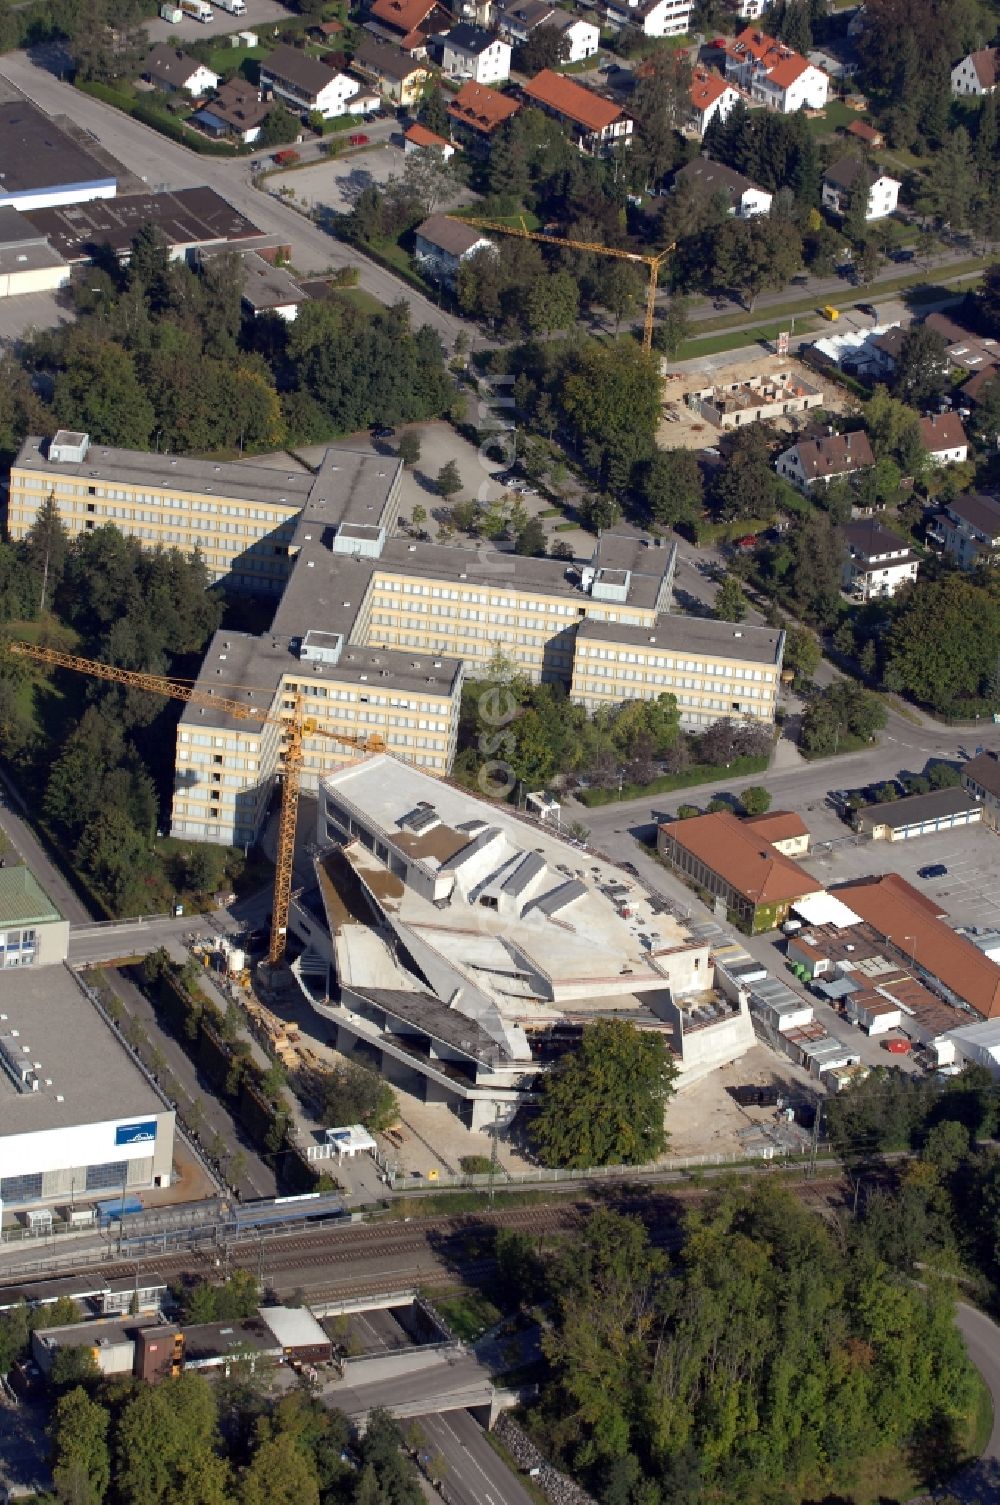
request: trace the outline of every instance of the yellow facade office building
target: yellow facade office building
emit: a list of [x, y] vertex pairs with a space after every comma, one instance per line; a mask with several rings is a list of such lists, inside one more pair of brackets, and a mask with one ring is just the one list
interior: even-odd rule
[[[86, 435], [59, 432], [51, 442], [29, 438], [12, 468], [7, 523], [12, 537], [23, 538], [44, 498], [52, 493], [72, 536], [110, 522], [146, 544], [202, 549], [213, 577], [237, 589], [279, 597], [270, 631], [259, 636], [220, 631], [208, 647], [198, 687], [228, 697], [240, 689], [263, 715], [286, 719], [299, 707], [323, 729], [306, 741], [303, 783], [314, 788], [323, 775], [363, 755], [366, 739], [377, 734], [390, 752], [431, 774], [447, 774], [455, 754], [463, 674], [482, 674], [499, 650], [531, 679], [559, 683], [590, 709], [667, 692], [677, 696], [683, 726], [698, 730], [725, 716], [774, 721], [784, 644], [782, 632], [672, 614], [676, 546], [642, 536], [601, 534], [589, 561], [525, 558], [492, 548], [415, 542], [397, 532], [401, 467], [399, 460], [330, 449], [315, 475], [90, 446]], [[281, 760], [281, 726], [248, 722], [190, 704], [178, 724], [171, 834], [243, 845], [259, 836]]]

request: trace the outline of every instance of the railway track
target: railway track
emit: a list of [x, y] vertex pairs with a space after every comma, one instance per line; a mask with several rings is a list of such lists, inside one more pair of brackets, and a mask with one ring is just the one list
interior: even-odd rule
[[[629, 1186], [602, 1188], [600, 1198], [578, 1194], [573, 1202], [563, 1197], [554, 1205], [540, 1204], [400, 1222], [387, 1219], [360, 1225], [333, 1224], [302, 1230], [271, 1231], [230, 1244], [211, 1242], [179, 1253], [145, 1252], [81, 1266], [76, 1273], [109, 1280], [131, 1278], [139, 1268], [155, 1271], [169, 1281], [185, 1276], [210, 1278], [221, 1270], [245, 1269], [262, 1273], [264, 1283], [279, 1291], [300, 1287], [317, 1300], [328, 1289], [337, 1295], [370, 1294], [410, 1275], [422, 1285], [450, 1283], [484, 1264], [483, 1245], [496, 1229], [507, 1228], [538, 1236], [566, 1234], [579, 1230], [592, 1210], [609, 1204], [642, 1217], [657, 1245], [677, 1244], [677, 1204], [690, 1205], [711, 1196], [712, 1188], [687, 1185], [652, 1189]], [[794, 1181], [784, 1176], [781, 1183], [826, 1217], [849, 1193], [844, 1180]], [[43, 1284], [47, 1275], [0, 1279], [0, 1289]], [[75, 1272], [62, 1270], [50, 1278], [62, 1281]], [[373, 1275], [372, 1270], [384, 1265], [383, 1274]]]

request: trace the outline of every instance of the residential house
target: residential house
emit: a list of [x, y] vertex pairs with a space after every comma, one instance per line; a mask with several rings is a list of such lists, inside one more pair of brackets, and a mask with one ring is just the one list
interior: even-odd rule
[[455, 147], [451, 142], [431, 131], [416, 121], [404, 133], [404, 155], [422, 151], [438, 151], [446, 162], [455, 154]]
[[966, 494], [946, 503], [944, 509], [932, 522], [928, 528], [928, 537], [940, 543], [962, 568], [972, 569], [981, 564], [994, 564], [1000, 560], [1000, 500], [992, 496], [980, 494]]
[[699, 66], [693, 70], [690, 89], [691, 112], [689, 119], [690, 128], [701, 138], [713, 120], [717, 118], [724, 122], [741, 97], [739, 91], [718, 74]]
[[737, 13], [740, 19], [749, 22], [759, 21], [768, 7], [769, 0], [738, 0], [737, 7]]
[[240, 77], [221, 85], [215, 97], [204, 106], [194, 118], [213, 135], [232, 135], [245, 144], [252, 144], [258, 137], [265, 118], [272, 107], [271, 102], [263, 99], [259, 88], [251, 85]]
[[555, 10], [541, 22], [543, 27], [558, 30], [568, 43], [568, 50], [564, 59], [565, 64], [578, 63], [596, 55], [600, 45], [600, 30], [592, 21], [562, 10]]
[[630, 145], [634, 121], [617, 104], [561, 75], [546, 68], [524, 86], [522, 91], [526, 98], [560, 120], [570, 131], [580, 150], [591, 155], [605, 154], [617, 145]]
[[605, 13], [610, 25], [637, 27], [645, 36], [657, 38], [686, 35], [689, 31], [693, 0], [605, 0]]
[[839, 435], [831, 435], [818, 440], [800, 441], [778, 456], [777, 473], [804, 491], [817, 483], [827, 484], [835, 478], [848, 477], [870, 467], [876, 462], [867, 435], [861, 431]]
[[906, 541], [874, 519], [862, 519], [846, 523], [844, 530], [848, 553], [843, 570], [843, 588], [861, 601], [894, 596], [898, 590], [916, 579], [920, 560]]
[[675, 174], [673, 188], [689, 191], [701, 199], [708, 200], [721, 196], [728, 202], [728, 213], [740, 218], [748, 218], [771, 212], [772, 195], [754, 184], [741, 174], [726, 166], [701, 155], [688, 163]]
[[481, 152], [488, 149], [489, 142], [496, 131], [516, 114], [521, 107], [518, 101], [485, 86], [469, 81], [463, 84], [447, 107], [453, 136], [463, 145], [472, 150]]
[[396, 105], [411, 107], [420, 99], [425, 84], [432, 72], [425, 63], [410, 56], [395, 44], [366, 35], [358, 43], [351, 65], [353, 70], [363, 78], [374, 83], [382, 97]]
[[444, 74], [451, 78], [466, 78], [478, 83], [487, 85], [504, 82], [510, 76], [511, 47], [508, 42], [490, 32], [465, 22], [453, 26], [446, 34], [434, 39], [436, 52], [440, 54], [440, 65]]
[[946, 465], [964, 462], [968, 456], [968, 442], [959, 413], [947, 412], [942, 414], [925, 416], [920, 423], [921, 441], [933, 462], [942, 465]]
[[847, 214], [855, 186], [866, 172], [870, 180], [865, 219], [871, 221], [883, 218], [894, 212], [897, 206], [901, 183], [883, 172], [876, 166], [869, 167], [860, 156], [845, 156], [832, 163], [825, 172], [822, 185], [822, 203], [824, 208], [837, 215]]
[[810, 894], [822, 892], [824, 886], [778, 850], [758, 830], [729, 812], [720, 812], [662, 824], [657, 831], [657, 852], [673, 870], [716, 897], [717, 903], [731, 922], [752, 935], [777, 928], [787, 917], [792, 904]]
[[770, 811], [765, 813], [743, 818], [742, 825], [764, 839], [781, 854], [790, 857], [805, 855], [809, 851], [810, 833], [802, 819], [797, 813], [785, 811]]
[[436, 282], [453, 283], [461, 262], [485, 249], [494, 249], [494, 244], [477, 229], [441, 214], [434, 214], [417, 227], [415, 235], [414, 257], [421, 272]]
[[726, 78], [749, 94], [752, 101], [779, 113], [788, 114], [803, 108], [817, 110], [826, 107], [829, 88], [829, 76], [791, 48], [750, 25], [725, 48]]
[[454, 19], [447, 8], [436, 0], [376, 0], [371, 9], [369, 27], [375, 34], [394, 41], [413, 56], [424, 56], [428, 36], [444, 32]]
[[895, 371], [908, 333], [901, 325], [895, 324], [875, 335], [870, 342], [874, 357], [880, 373], [889, 376]]
[[1000, 76], [1000, 47], [990, 47], [973, 52], [961, 60], [951, 71], [951, 92], [957, 96], [983, 96], [995, 92]]
[[523, 44], [538, 27], [552, 19], [556, 12], [549, 0], [508, 0], [507, 4], [502, 5], [497, 11], [497, 25], [500, 35], [514, 45]]
[[218, 88], [220, 76], [179, 49], [159, 44], [150, 54], [144, 67], [144, 77], [158, 87], [171, 92], [183, 91], [197, 98]]
[[952, 367], [961, 367], [973, 373], [1000, 364], [1000, 342], [996, 338], [975, 333], [944, 313], [931, 313], [924, 321], [926, 326], [942, 336], [947, 345], [945, 371]]
[[[995, 389], [1000, 394], [1000, 367], [990, 366], [980, 371], [960, 387], [960, 394], [964, 404], [971, 409], [984, 401], [988, 388], [991, 395]], [[1000, 448], [1000, 429], [993, 436], [994, 443]], [[994, 390], [993, 383], [998, 383]]]
[[862, 144], [861, 145], [870, 150], [880, 150], [886, 145], [884, 134], [865, 121], [855, 119], [846, 129], [846, 134]]
[[986, 751], [965, 762], [962, 768], [962, 787], [983, 806], [983, 820], [993, 831], [1000, 831], [1000, 754], [993, 751]]
[[325, 119], [336, 118], [348, 113], [347, 101], [359, 92], [359, 82], [343, 73], [333, 73], [320, 61], [293, 47], [282, 44], [260, 63], [260, 80], [262, 88], [270, 91], [291, 109], [301, 114], [317, 113]]

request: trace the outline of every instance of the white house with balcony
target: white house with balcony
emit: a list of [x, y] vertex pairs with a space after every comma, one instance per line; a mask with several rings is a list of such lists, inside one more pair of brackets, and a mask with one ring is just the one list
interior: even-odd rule
[[474, 25], [462, 22], [452, 28], [444, 35], [436, 39], [436, 47], [440, 49], [440, 65], [446, 77], [468, 79], [487, 86], [503, 82], [509, 78], [512, 49], [509, 43], [500, 37]]
[[919, 566], [919, 558], [910, 548], [906, 541], [872, 518], [847, 523], [843, 529], [848, 551], [843, 572], [843, 586], [846, 591], [862, 601], [892, 596], [905, 585], [915, 581]]
[[754, 26], [747, 26], [725, 49], [726, 78], [749, 93], [752, 102], [779, 113], [790, 114], [800, 109], [819, 110], [826, 107], [829, 91], [829, 76], [799, 53]]
[[343, 73], [335, 72], [314, 58], [291, 46], [278, 46], [260, 65], [260, 80], [263, 90], [268, 90], [285, 105], [299, 114], [319, 114], [325, 119], [337, 118], [348, 113], [348, 101], [361, 91], [361, 82]]
[[689, 31], [693, 0], [607, 0], [605, 11], [606, 17], [612, 25], [637, 27], [645, 36], [657, 38], [686, 35]]

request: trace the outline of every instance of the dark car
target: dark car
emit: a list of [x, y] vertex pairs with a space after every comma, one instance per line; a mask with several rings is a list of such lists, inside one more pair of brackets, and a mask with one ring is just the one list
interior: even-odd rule
[[875, 305], [868, 303], [858, 303], [856, 307], [858, 311], [874, 319], [878, 319], [878, 311]]
[[923, 879], [934, 879], [942, 877], [946, 875], [948, 871], [946, 865], [939, 863], [922, 866], [918, 871], [918, 876]]
[[390, 426], [373, 426], [371, 431], [373, 439], [380, 440], [392, 439], [395, 435], [395, 429]]
[[902, 249], [892, 253], [891, 260], [898, 264], [912, 262], [915, 258], [916, 252], [911, 249]]

